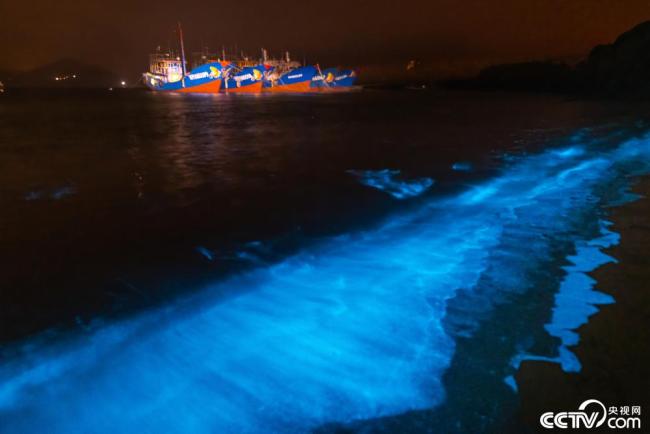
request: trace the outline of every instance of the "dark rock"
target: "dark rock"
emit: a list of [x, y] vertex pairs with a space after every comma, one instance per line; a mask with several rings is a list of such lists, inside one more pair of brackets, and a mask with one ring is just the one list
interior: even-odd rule
[[615, 96], [637, 96], [650, 97], [650, 22], [645, 22], [622, 34], [612, 45], [599, 45], [593, 49], [587, 59], [576, 67], [576, 73], [580, 80], [584, 82], [589, 91]]

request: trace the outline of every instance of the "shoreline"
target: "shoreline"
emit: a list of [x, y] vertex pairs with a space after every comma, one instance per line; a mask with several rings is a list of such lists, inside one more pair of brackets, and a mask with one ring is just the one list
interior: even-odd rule
[[[588, 399], [596, 399], [608, 406], [641, 406], [642, 430], [649, 423], [643, 412], [650, 411], [648, 406], [650, 385], [650, 300], [650, 203], [650, 176], [645, 176], [633, 185], [631, 191], [641, 196], [638, 200], [611, 209], [608, 220], [612, 222], [611, 230], [620, 234], [620, 243], [603, 251], [618, 261], [606, 264], [588, 274], [596, 280], [595, 289], [612, 296], [616, 303], [599, 306], [599, 311], [577, 330], [580, 336], [579, 344], [571, 349], [582, 363], [582, 370], [578, 373], [565, 373], [559, 364], [542, 361], [523, 361], [515, 376], [519, 391], [520, 409], [517, 418], [524, 427], [533, 432], [551, 432], [540, 425], [539, 418], [542, 413], [549, 411], [577, 411], [579, 404]], [[588, 432], [608, 431], [605, 426]]]

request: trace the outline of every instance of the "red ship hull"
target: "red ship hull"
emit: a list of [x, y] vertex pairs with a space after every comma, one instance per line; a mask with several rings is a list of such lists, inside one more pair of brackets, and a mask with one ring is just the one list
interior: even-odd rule
[[183, 88], [176, 90], [176, 92], [183, 93], [218, 93], [220, 92], [222, 80], [214, 80], [214, 81], [207, 83], [199, 85], [188, 87]]
[[259, 81], [252, 84], [247, 85], [239, 87], [224, 88], [225, 93], [262, 93], [262, 81]]
[[290, 84], [285, 84], [262, 88], [264, 92], [275, 93], [303, 93], [312, 92], [315, 90], [311, 86], [311, 81], [307, 80], [302, 82]]

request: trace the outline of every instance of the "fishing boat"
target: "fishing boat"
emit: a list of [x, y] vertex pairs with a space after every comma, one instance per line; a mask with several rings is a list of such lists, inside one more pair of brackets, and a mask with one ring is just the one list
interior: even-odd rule
[[340, 70], [332, 68], [321, 71], [319, 66], [306, 66], [291, 60], [288, 51], [279, 59], [269, 59], [266, 50], [262, 49], [262, 59], [249, 58], [242, 52], [232, 56], [223, 47], [220, 55], [211, 54], [206, 50], [195, 54], [192, 60], [194, 67], [188, 74], [181, 24], [178, 22], [179, 51], [177, 56], [172, 50], [162, 53], [159, 48], [157, 53], [150, 56], [150, 70], [143, 74], [144, 83], [150, 90], [189, 93], [259, 93], [263, 92], [276, 93], [301, 93], [351, 89], [356, 81], [356, 73], [352, 70]]
[[301, 66], [284, 72], [271, 70], [267, 74], [264, 80], [263, 91], [268, 92], [280, 93], [284, 92], [291, 93], [303, 93], [312, 91], [311, 83], [313, 78], [318, 72], [314, 66]]
[[318, 73], [312, 78], [311, 85], [312, 90], [318, 91], [330, 88], [333, 85], [336, 72], [337, 72], [336, 68], [329, 68], [321, 71], [319, 66], [317, 67]]
[[175, 60], [163, 59], [163, 61], [156, 63], [165, 65], [152, 71], [144, 74], [144, 81], [148, 88], [157, 91], [166, 91], [186, 93], [219, 93], [222, 83], [223, 68], [221, 64], [217, 62], [202, 65], [192, 70], [187, 74], [184, 74], [180, 65], [180, 61]]
[[334, 85], [337, 87], [342, 88], [340, 87], [346, 88], [345, 87], [349, 88], [354, 86], [358, 77], [356, 71], [349, 69], [338, 71], [334, 78]]
[[322, 92], [333, 91], [344, 91], [353, 89], [357, 79], [358, 75], [356, 71], [348, 69], [340, 70], [337, 68], [327, 68], [314, 76], [312, 79], [311, 86], [313, 90]]
[[291, 60], [290, 54], [287, 50], [282, 59], [269, 59], [266, 50], [262, 48], [262, 62], [265, 67], [263, 85], [263, 91], [271, 93], [300, 93], [311, 92], [311, 80], [317, 73], [317, 69], [312, 66], [304, 66], [297, 62]]
[[223, 89], [225, 93], [261, 93], [263, 84], [263, 73], [264, 67], [263, 65], [240, 67], [231, 63], [226, 70], [223, 81]]
[[180, 48], [180, 56], [174, 56], [173, 52], [151, 54], [150, 59], [150, 71], [143, 74], [143, 81], [150, 90], [186, 93], [217, 93], [221, 90], [223, 75], [223, 64], [219, 62], [211, 62], [200, 65], [187, 73], [182, 30], [179, 22], [178, 29]]

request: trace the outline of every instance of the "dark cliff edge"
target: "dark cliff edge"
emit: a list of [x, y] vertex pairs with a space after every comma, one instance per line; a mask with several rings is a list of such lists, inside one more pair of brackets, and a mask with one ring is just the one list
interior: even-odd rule
[[574, 66], [562, 62], [538, 61], [498, 65], [489, 67], [483, 70], [475, 78], [443, 81], [441, 84], [448, 88], [516, 91], [553, 92], [571, 94], [582, 96], [646, 99], [650, 98], [650, 20], [640, 24], [619, 36], [613, 44], [595, 46], [586, 59]]

